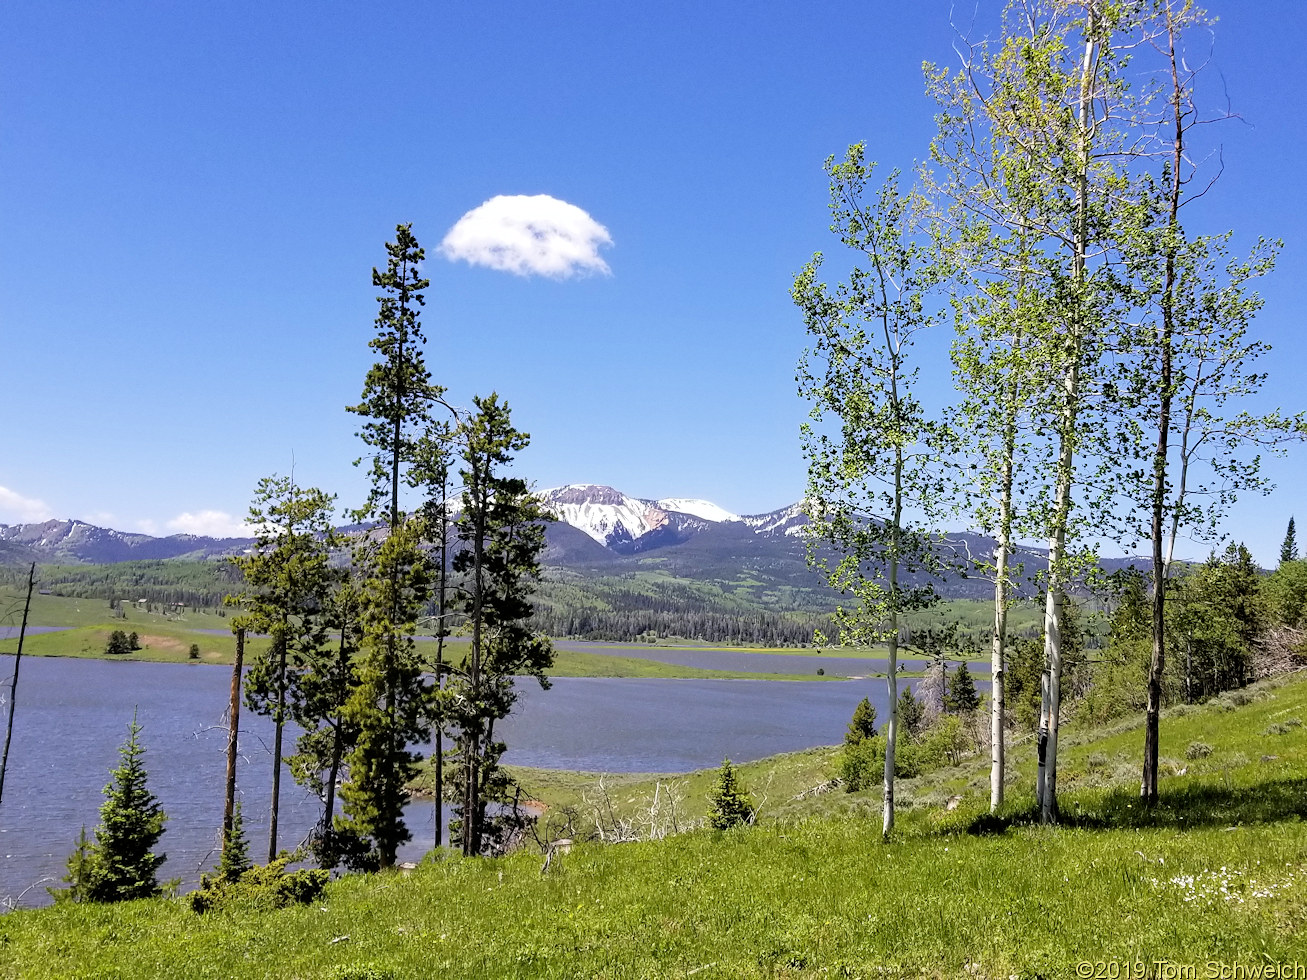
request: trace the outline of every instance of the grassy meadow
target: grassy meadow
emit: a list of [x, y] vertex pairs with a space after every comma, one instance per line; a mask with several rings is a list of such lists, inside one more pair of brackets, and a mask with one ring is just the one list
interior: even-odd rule
[[[331, 980], [432, 977], [863, 977], [984, 978], [1292, 976], [1307, 966], [1307, 678], [1300, 672], [1167, 714], [1163, 723], [1161, 804], [1150, 811], [1136, 801], [1142, 720], [1130, 718], [1102, 732], [1069, 730], [1063, 764], [1062, 827], [1039, 827], [1032, 818], [1030, 751], [1018, 745], [1007, 810], [995, 818], [987, 814], [983, 758], [902, 784], [899, 826], [892, 842], [881, 840], [878, 793], [829, 792], [794, 800], [800, 791], [829, 778], [835, 750], [812, 750], [741, 767], [756, 797], [765, 797], [758, 825], [723, 832], [699, 829], [660, 840], [613, 845], [579, 843], [544, 866], [539, 849], [529, 848], [502, 859], [431, 858], [412, 871], [343, 877], [311, 906], [274, 911], [249, 908], [196, 916], [182, 900], [158, 899], [108, 906], [61, 906], [0, 916], [0, 977], [278, 977]], [[594, 789], [597, 775], [517, 773], [556, 813]], [[630, 776], [607, 782], [610, 800], [637, 816], [659, 778]], [[679, 778], [687, 819], [702, 813], [709, 772]], [[960, 796], [953, 811], [938, 803]]]
[[[130, 609], [126, 618], [114, 617], [104, 600], [34, 595], [28, 625], [60, 628], [58, 632], [28, 634], [24, 642], [24, 655], [193, 663], [188, 654], [193, 643], [200, 648], [199, 663], [229, 665], [234, 662], [235, 640], [230, 631], [230, 620], [215, 613], [195, 612], [165, 615]], [[824, 679], [804, 669], [766, 673], [707, 669], [667, 664], [638, 657], [639, 645], [611, 645], [622, 653], [558, 649], [550, 677], [580, 677], [797, 680], [811, 681]], [[141, 649], [124, 655], [109, 655], [104, 652], [113, 630], [138, 633]], [[468, 641], [462, 637], [447, 641], [447, 656], [456, 662], [464, 655]], [[0, 595], [0, 611], [18, 603], [16, 626], [21, 620], [21, 597], [11, 592]], [[252, 636], [246, 642], [246, 657], [256, 656], [266, 649], [266, 640]], [[0, 639], [0, 653], [14, 653], [18, 639]], [[434, 646], [424, 642], [422, 647], [434, 657]]]

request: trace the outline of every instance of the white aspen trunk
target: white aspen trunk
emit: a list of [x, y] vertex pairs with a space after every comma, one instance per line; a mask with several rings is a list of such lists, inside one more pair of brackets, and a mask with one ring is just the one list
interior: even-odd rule
[[[1002, 806], [1004, 798], [1005, 756], [1005, 694], [1004, 647], [1007, 612], [1007, 568], [1009, 547], [1010, 497], [1005, 497], [1002, 504], [1001, 528], [996, 559], [995, 602], [995, 620], [991, 656], [991, 732], [990, 811], [995, 812]], [[1011, 478], [1011, 456], [1005, 467], [1005, 482], [1010, 488]]]
[[[1012, 502], [1015, 450], [1017, 405], [1020, 397], [1018, 381], [1009, 384], [1005, 411], [1003, 457], [1000, 492], [1000, 508], [995, 572], [994, 629], [991, 654], [991, 737], [990, 810], [995, 813], [1004, 802], [1006, 705], [1004, 648], [1006, 639], [1008, 588], [1008, 564], [1010, 559], [1012, 536]], [[1019, 331], [1014, 338], [1014, 349], [1022, 344]]]
[[901, 543], [902, 495], [902, 449], [895, 447], [895, 478], [894, 519], [889, 567], [890, 609], [889, 621], [887, 686], [889, 719], [885, 727], [886, 735], [883, 800], [883, 836], [888, 838], [892, 832], [894, 824], [895, 761], [898, 731], [897, 655], [898, 651], [898, 602], [897, 587], [899, 556]]
[[[1048, 586], [1045, 613], [1045, 654], [1049, 677], [1048, 692], [1044, 703], [1048, 717], [1045, 774], [1040, 810], [1042, 822], [1054, 822], [1057, 816], [1056, 786], [1062, 664], [1061, 619], [1062, 566], [1066, 549], [1066, 532], [1070, 511], [1080, 390], [1080, 364], [1087, 325], [1081, 309], [1075, 309], [1070, 326], [1069, 361], [1063, 381], [1063, 399], [1059, 429], [1060, 442], [1052, 533], [1050, 537]], [[1086, 36], [1081, 72], [1077, 137], [1080, 145], [1076, 216], [1074, 232], [1072, 274], [1075, 285], [1081, 285], [1085, 282], [1089, 231], [1088, 212], [1088, 183], [1093, 133], [1091, 118], [1097, 46], [1094, 36], [1097, 26], [1097, 9], [1093, 2], [1087, 5]], [[1083, 303], [1085, 297], [1077, 296], [1077, 303]]]

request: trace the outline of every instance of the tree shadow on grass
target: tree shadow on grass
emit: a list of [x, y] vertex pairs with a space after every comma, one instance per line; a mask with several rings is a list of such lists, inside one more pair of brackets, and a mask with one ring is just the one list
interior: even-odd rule
[[[1094, 830], [1162, 828], [1178, 829], [1307, 820], [1307, 778], [1301, 777], [1264, 781], [1243, 787], [1229, 783], [1194, 782], [1161, 792], [1156, 806], [1146, 806], [1133, 789], [1123, 787], [1099, 792], [1082, 792], [1066, 797], [1060, 809], [1058, 826]], [[1037, 825], [1039, 814], [1032, 800], [1017, 804], [997, 814], [983, 813], [966, 815], [940, 828], [941, 832], [980, 835], [1000, 834], [1013, 827]]]

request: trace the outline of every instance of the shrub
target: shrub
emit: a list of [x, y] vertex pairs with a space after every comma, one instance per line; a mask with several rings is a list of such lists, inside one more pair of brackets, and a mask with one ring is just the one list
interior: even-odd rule
[[1191, 742], [1187, 748], [1185, 755], [1186, 759], [1191, 760], [1203, 759], [1211, 755], [1213, 750], [1211, 746], [1202, 742]]
[[188, 658], [192, 660], [198, 660], [200, 657], [200, 650], [199, 645], [194, 643], [190, 645], [188, 653]]
[[952, 715], [940, 717], [937, 721], [926, 733], [921, 743], [922, 766], [929, 770], [960, 764], [962, 756], [968, 746], [968, 741], [960, 719]]
[[[870, 789], [880, 784], [883, 778], [886, 742], [884, 736], [877, 736], [846, 745], [841, 757], [841, 779], [847, 793]], [[918, 777], [922, 771], [922, 755], [918, 746], [905, 740], [900, 740], [896, 746], [895, 761], [895, 778], [906, 779]]]
[[305, 869], [289, 872], [284, 869], [290, 859], [290, 855], [283, 855], [267, 865], [253, 867], [231, 880], [220, 875], [202, 875], [200, 888], [188, 896], [192, 910], [200, 914], [217, 909], [266, 910], [284, 908], [296, 904], [308, 904], [321, 896], [330, 877], [330, 872], [320, 869]]

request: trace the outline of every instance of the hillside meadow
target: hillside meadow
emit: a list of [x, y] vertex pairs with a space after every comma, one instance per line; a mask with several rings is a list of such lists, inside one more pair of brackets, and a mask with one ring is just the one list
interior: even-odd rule
[[[1307, 680], [1301, 672], [1166, 714], [1161, 804], [1151, 811], [1137, 804], [1140, 718], [1127, 719], [1104, 731], [1070, 731], [1063, 765], [1062, 826], [1033, 824], [1029, 749], [1017, 749], [1009, 809], [995, 817], [984, 810], [984, 761], [977, 758], [902, 785], [899, 831], [888, 844], [880, 838], [878, 794], [831, 791], [796, 801], [798, 789], [828, 779], [835, 750], [813, 750], [741, 767], [756, 796], [767, 795], [757, 825], [726, 831], [695, 830], [659, 840], [613, 845], [580, 842], [545, 865], [535, 846], [497, 860], [435, 855], [411, 871], [342, 877], [310, 906], [279, 910], [246, 907], [196, 915], [183, 900], [162, 898], [111, 906], [60, 906], [0, 916], [0, 977], [161, 977], [414, 978], [445, 974], [466, 977], [905, 977], [955, 978], [1292, 976], [1307, 967], [1307, 749]], [[555, 813], [595, 793], [597, 774], [538, 774], [518, 772]], [[627, 777], [607, 785], [616, 805], [637, 816], [666, 777]], [[678, 777], [687, 823], [704, 812], [703, 791], [712, 773]]]

